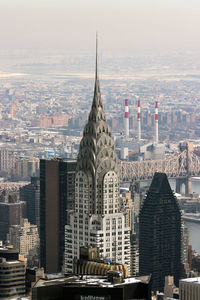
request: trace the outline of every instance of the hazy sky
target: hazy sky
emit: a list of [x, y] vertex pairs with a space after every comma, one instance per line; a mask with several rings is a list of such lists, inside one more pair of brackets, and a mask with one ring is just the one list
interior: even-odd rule
[[101, 47], [109, 51], [115, 49], [116, 53], [129, 49], [135, 51], [154, 51], [158, 50], [165, 51], [196, 49], [200, 49], [200, 0], [103, 0], [0, 0], [0, 36], [1, 38], [0, 49], [13, 48], [32, 48], [39, 49], [68, 48], [81, 51], [94, 49], [94, 41], [96, 29], [98, 30]]

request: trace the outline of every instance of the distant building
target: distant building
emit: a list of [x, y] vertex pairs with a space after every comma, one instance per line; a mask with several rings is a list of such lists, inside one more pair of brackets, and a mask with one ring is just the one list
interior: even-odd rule
[[11, 156], [11, 152], [6, 149], [0, 149], [0, 171], [10, 172], [14, 164], [14, 160], [12, 154]]
[[152, 287], [153, 291], [160, 290], [158, 291], [163, 291], [165, 280], [165, 276], [169, 275], [174, 276], [175, 283], [177, 286], [181, 274], [181, 215], [176, 197], [172, 191], [165, 173], [155, 173], [149, 190], [141, 208], [139, 218], [139, 269], [140, 275], [148, 274], [152, 274]]
[[40, 252], [41, 266], [44, 267], [45, 273], [56, 273], [61, 271], [62, 269], [64, 257], [64, 229], [67, 222], [67, 213], [73, 208], [74, 202], [74, 192], [75, 184], [74, 182], [76, 165], [75, 161], [66, 161], [58, 159], [47, 160], [41, 159], [40, 162]]
[[46, 116], [39, 116], [30, 122], [32, 127], [37, 127], [44, 128], [49, 127], [66, 126], [68, 125], [69, 115], [67, 114], [63, 114], [58, 116], [56, 115], [48, 117]]
[[195, 277], [193, 278], [189, 278], [180, 280], [179, 285], [179, 290], [180, 300], [193, 300], [200, 299], [200, 277]]
[[17, 249], [19, 249], [19, 253], [24, 256], [28, 258], [30, 256], [38, 256], [39, 244], [39, 235], [37, 226], [29, 223], [27, 219], [22, 219], [21, 217], [20, 224], [21, 225], [12, 225], [9, 229], [9, 234], [8, 232], [7, 238], [13, 246]]
[[4, 258], [0, 258], [0, 297], [4, 297], [7, 299], [8, 297], [18, 295], [25, 294], [26, 291], [25, 286], [25, 266], [24, 262], [17, 260], [7, 260]]
[[39, 160], [38, 158], [30, 157], [29, 158], [25, 158], [19, 159], [15, 161], [14, 166], [12, 170], [12, 177], [18, 179], [28, 179], [32, 177], [38, 177], [39, 175]]

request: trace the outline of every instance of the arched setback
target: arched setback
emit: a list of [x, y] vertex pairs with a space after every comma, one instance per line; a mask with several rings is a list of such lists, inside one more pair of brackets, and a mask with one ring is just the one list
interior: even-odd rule
[[103, 184], [102, 188], [103, 192], [103, 204], [102, 211], [103, 209], [103, 214], [109, 214], [118, 213], [119, 211], [119, 182], [117, 174], [113, 171], [110, 171], [106, 173], [103, 179]]

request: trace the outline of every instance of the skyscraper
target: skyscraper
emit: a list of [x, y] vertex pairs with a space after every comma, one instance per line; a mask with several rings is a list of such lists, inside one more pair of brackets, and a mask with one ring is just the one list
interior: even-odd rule
[[83, 137], [80, 143], [75, 180], [75, 209], [70, 215], [70, 223], [66, 226], [65, 241], [65, 273], [69, 273], [73, 272], [73, 264], [74, 260], [79, 258], [80, 252], [80, 247], [90, 245], [99, 248], [100, 256], [116, 262], [129, 265], [130, 259], [130, 232], [129, 228], [125, 227], [125, 221], [124, 214], [120, 212], [119, 191], [119, 172], [117, 155], [116, 155], [114, 142], [111, 136], [111, 132], [104, 113], [101, 97], [98, 73], [97, 52], [97, 39], [96, 41], [96, 69], [94, 95], [91, 109], [88, 120], [83, 132]]
[[176, 286], [180, 278], [181, 266], [181, 215], [176, 197], [172, 191], [165, 173], [155, 173], [154, 177], [146, 197], [141, 208], [139, 218], [139, 269], [140, 275], [148, 274], [152, 274], [152, 289], [155, 290], [163, 291], [165, 276], [169, 275], [174, 276]]
[[64, 235], [65, 226], [67, 223], [67, 210], [72, 208], [74, 196], [74, 180], [76, 165], [76, 161], [66, 161], [58, 159], [48, 160], [41, 159], [40, 162], [40, 253], [41, 265], [44, 269], [46, 273], [54, 273], [62, 271], [64, 251]]
[[20, 224], [20, 219], [21, 217], [25, 217], [26, 206], [25, 202], [19, 201], [15, 201], [17, 202], [0, 202], [0, 240], [5, 241], [6, 241], [6, 236], [9, 230], [9, 227], [12, 225], [16, 225]]
[[30, 223], [33, 224], [37, 225], [38, 229], [40, 226], [40, 201], [40, 181], [39, 177], [31, 177], [31, 183], [20, 188], [20, 200], [25, 202], [26, 204], [26, 215]]

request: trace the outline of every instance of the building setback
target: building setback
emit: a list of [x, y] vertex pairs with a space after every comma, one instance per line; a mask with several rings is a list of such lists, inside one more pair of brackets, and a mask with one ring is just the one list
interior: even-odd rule
[[180, 279], [181, 265], [181, 215], [176, 197], [172, 191], [165, 173], [155, 173], [154, 177], [146, 197], [141, 208], [139, 218], [139, 269], [140, 275], [148, 274], [152, 274], [152, 288], [154, 291], [158, 290], [163, 292], [165, 276], [169, 275], [174, 276], [175, 284], [178, 285], [178, 280]]
[[41, 265], [44, 269], [46, 273], [54, 273], [62, 271], [64, 248], [64, 228], [67, 223], [67, 211], [73, 208], [74, 196], [74, 178], [76, 166], [76, 161], [66, 161], [58, 159], [48, 160], [41, 159], [40, 162], [40, 251]]

